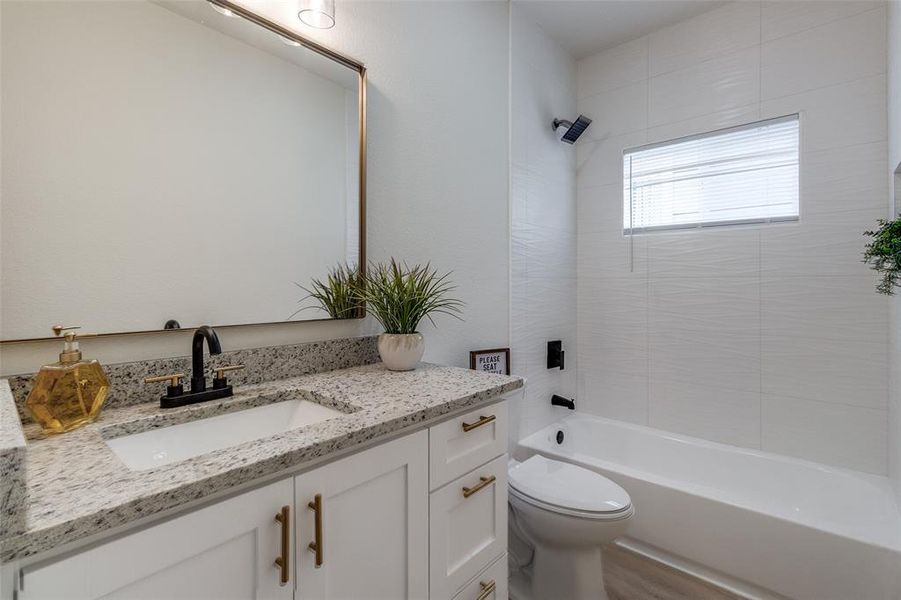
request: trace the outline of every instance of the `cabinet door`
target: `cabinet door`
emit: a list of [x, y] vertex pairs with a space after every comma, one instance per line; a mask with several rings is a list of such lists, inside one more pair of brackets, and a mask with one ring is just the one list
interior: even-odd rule
[[505, 454], [431, 493], [430, 501], [430, 591], [432, 600], [446, 600], [453, 597], [466, 583], [507, 550], [507, 455]]
[[[297, 477], [295, 483], [297, 513], [297, 598], [302, 600], [327, 599], [352, 600], [356, 599], [377, 600], [419, 599], [428, 597], [428, 513], [427, 432], [421, 431], [348, 457]], [[309, 548], [311, 543], [320, 545], [322, 563], [317, 567], [317, 553]]]
[[280, 571], [273, 562], [282, 554], [282, 525], [274, 518], [293, 503], [293, 481], [290, 478], [212, 505], [48, 564], [24, 569], [23, 586], [19, 597], [25, 600], [91, 599], [118, 600], [196, 600], [255, 599], [275, 600], [292, 598], [293, 584], [280, 585]]

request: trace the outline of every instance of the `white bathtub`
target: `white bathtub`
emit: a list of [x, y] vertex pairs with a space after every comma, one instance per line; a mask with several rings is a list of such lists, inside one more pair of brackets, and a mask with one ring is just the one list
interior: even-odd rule
[[[516, 453], [520, 459], [535, 453], [585, 466], [612, 479], [628, 491], [637, 511], [625, 545], [636, 539], [638, 547], [679, 557], [676, 566], [699, 565], [705, 577], [750, 597], [766, 596], [759, 588], [797, 599], [877, 600], [901, 598], [901, 520], [888, 479], [752, 450], [748, 450], [575, 412], [563, 420], [520, 441]], [[562, 445], [555, 442], [558, 430], [564, 433]], [[751, 583], [737, 589], [732, 583]]]

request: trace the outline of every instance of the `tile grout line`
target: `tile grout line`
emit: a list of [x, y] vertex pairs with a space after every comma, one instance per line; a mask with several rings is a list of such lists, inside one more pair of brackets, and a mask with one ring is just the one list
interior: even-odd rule
[[[759, 382], [758, 413], [759, 419], [758, 428], [758, 449], [763, 450], [764, 427], [763, 410], [764, 397], [763, 390], [763, 368], [764, 363], [763, 354], [763, 306], [764, 302], [762, 281], [763, 277], [763, 270], [762, 266], [763, 256], [762, 250], [763, 238], [762, 234], [758, 229], [757, 236], [758, 262], [758, 353]], [[759, 39], [758, 50], [759, 54], [758, 67], [758, 101], [757, 105], [758, 113], [758, 119], [762, 119], [762, 96], [763, 78], [762, 74], [763, 52], [763, 4], [762, 0], [759, 4]]]
[[[651, 363], [650, 340], [650, 258], [648, 250], [650, 246], [645, 238], [644, 243], [645, 250], [644, 254], [645, 266], [645, 327], [646, 375], [646, 425], [651, 426]], [[648, 34], [647, 39], [646, 68], [645, 76], [646, 88], [645, 123], [643, 134], [646, 143], [650, 125], [650, 97], [651, 81], [650, 77], [651, 43], [651, 38]]]

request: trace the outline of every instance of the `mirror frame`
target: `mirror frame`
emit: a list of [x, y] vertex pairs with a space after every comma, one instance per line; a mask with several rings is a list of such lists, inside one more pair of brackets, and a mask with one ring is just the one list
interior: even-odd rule
[[[365, 275], [366, 265], [366, 144], [367, 140], [366, 99], [367, 71], [363, 63], [320, 44], [280, 25], [244, 7], [229, 0], [205, 0], [209, 3], [229, 10], [237, 16], [295, 42], [308, 49], [345, 66], [356, 72], [358, 79], [359, 153], [359, 269], [361, 276]], [[314, 322], [362, 320], [366, 315], [366, 308], [364, 303], [356, 316], [345, 319], [338, 319], [330, 317], [311, 319], [220, 325], [212, 324], [216, 329], [273, 325], [294, 325]], [[102, 337], [189, 332], [195, 328], [164, 329], [97, 333], [91, 337]], [[48, 336], [42, 337], [0, 340], [0, 344], [26, 343], [51, 340], [60, 341], [60, 337]]]

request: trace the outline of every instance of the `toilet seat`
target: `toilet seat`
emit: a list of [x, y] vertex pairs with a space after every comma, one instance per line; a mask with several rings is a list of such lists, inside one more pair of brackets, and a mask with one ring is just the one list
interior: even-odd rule
[[631, 499], [624, 489], [609, 479], [585, 468], [535, 455], [523, 462], [514, 464], [509, 469], [509, 485], [511, 494], [534, 506], [557, 513], [589, 519], [622, 519], [632, 515]]

